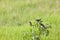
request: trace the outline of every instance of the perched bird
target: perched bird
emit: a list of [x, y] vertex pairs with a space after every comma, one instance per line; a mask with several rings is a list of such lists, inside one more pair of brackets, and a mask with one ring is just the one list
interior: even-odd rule
[[41, 19], [36, 19], [36, 22], [38, 22], [41, 28], [42, 27], [46, 29], [45, 25], [43, 24], [42, 23]]

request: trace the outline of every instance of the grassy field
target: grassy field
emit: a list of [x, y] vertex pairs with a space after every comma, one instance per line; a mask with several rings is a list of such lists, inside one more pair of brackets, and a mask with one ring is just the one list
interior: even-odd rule
[[52, 28], [49, 30], [50, 32], [48, 36], [47, 37], [45, 36], [41, 36], [41, 40], [60, 40], [60, 0], [0, 0], [0, 40], [31, 40], [29, 35], [28, 34], [28, 39], [24, 39], [23, 31], [24, 32], [25, 31], [29, 32], [27, 33], [30, 34], [30, 31], [31, 27], [30, 27], [28, 22], [31, 20], [31, 21], [37, 19], [37, 18], [41, 18], [44, 24], [45, 23], [50, 24]]

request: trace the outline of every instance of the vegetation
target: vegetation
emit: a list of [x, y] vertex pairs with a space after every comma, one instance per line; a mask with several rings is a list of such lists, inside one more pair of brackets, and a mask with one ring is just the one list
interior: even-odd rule
[[[31, 30], [33, 28], [29, 25], [29, 21], [33, 21], [38, 18], [42, 18], [41, 19], [43, 22], [43, 24], [46, 24], [44, 25], [49, 24], [50, 24], [52, 28], [50, 29], [49, 30], [49, 35], [47, 36], [43, 35], [41, 36], [41, 40], [60, 40], [60, 1], [58, 0], [0, 0], [0, 40], [32, 40], [31, 37], [32, 33], [31, 35]], [[39, 34], [37, 33], [40, 31], [36, 30], [36, 27], [35, 29], [37, 34]]]

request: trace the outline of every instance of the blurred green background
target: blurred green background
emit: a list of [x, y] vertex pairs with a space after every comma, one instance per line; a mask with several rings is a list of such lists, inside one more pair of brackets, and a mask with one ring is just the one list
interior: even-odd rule
[[[50, 29], [50, 33], [48, 37], [42, 36], [42, 39], [40, 40], [60, 40], [60, 0], [0, 0], [0, 40], [24, 40], [23, 37], [23, 31], [25, 31], [29, 30], [30, 28], [28, 22], [31, 20], [35, 20], [37, 18], [41, 18], [44, 24], [45, 23], [50, 23], [52, 27], [52, 29]], [[29, 40], [31, 40], [30, 38]], [[25, 30], [23, 30], [23, 29], [24, 29]], [[27, 39], [26, 38], [26, 40], [27, 40]]]

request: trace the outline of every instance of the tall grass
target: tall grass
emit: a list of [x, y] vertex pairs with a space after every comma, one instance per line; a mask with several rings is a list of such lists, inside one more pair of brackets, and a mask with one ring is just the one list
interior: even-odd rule
[[[60, 2], [59, 4], [60, 1], [58, 0], [0, 0], [0, 40], [24, 40], [23, 37], [23, 31], [28, 31], [30, 28], [28, 22], [31, 20], [35, 20], [37, 18], [41, 18], [44, 24], [47, 23], [48, 25], [48, 23], [52, 26], [52, 30], [51, 28], [50, 31], [49, 36], [45, 37], [47, 36], [43, 36], [42, 35], [41, 40], [60, 40], [60, 30], [59, 32], [60, 28]], [[30, 38], [29, 40], [31, 40]]]

